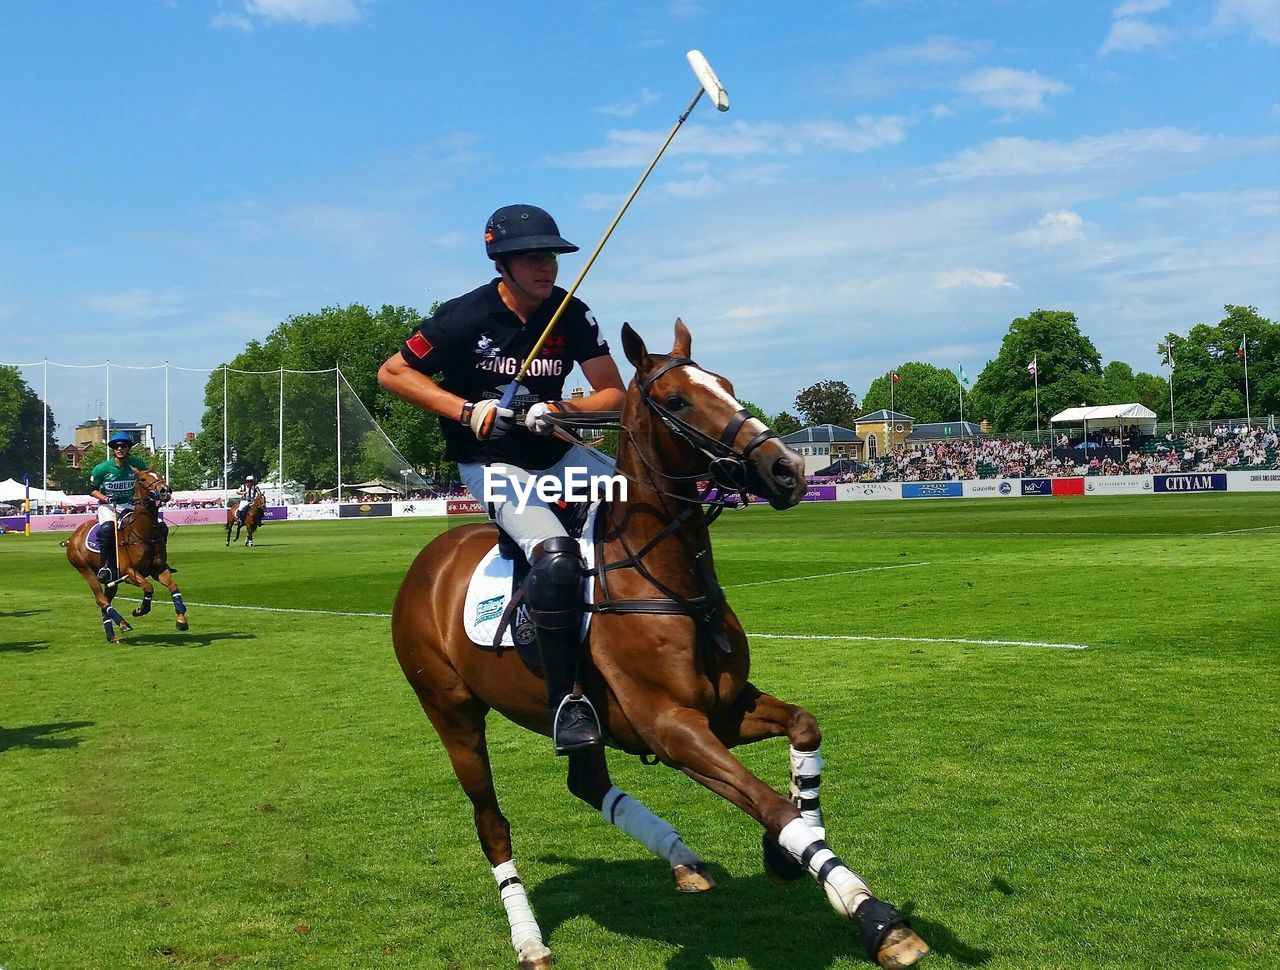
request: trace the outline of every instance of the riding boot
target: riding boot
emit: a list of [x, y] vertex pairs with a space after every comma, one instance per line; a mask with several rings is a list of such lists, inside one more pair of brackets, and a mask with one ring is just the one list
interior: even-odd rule
[[603, 743], [602, 731], [595, 709], [585, 694], [575, 690], [577, 676], [579, 641], [579, 629], [544, 629], [535, 625], [536, 635], [546, 687], [548, 708], [553, 718], [552, 736], [555, 753], [561, 755], [600, 747]]
[[557, 536], [546, 540], [535, 549], [530, 571], [524, 587], [543, 667], [548, 706], [553, 718], [552, 731], [555, 752], [559, 755], [600, 747], [603, 743], [603, 733], [592, 703], [576, 688], [581, 628], [584, 566], [576, 541], [568, 536]]
[[97, 577], [101, 585], [106, 586], [114, 581], [117, 566], [114, 527], [108, 523], [99, 529], [99, 542], [101, 550], [101, 565], [97, 573]]

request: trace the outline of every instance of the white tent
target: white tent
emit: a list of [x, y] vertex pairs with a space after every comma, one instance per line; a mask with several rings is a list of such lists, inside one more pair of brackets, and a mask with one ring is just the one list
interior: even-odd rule
[[1050, 422], [1054, 424], [1082, 424], [1087, 428], [1091, 426], [1098, 428], [1117, 428], [1137, 426], [1146, 434], [1154, 434], [1157, 416], [1153, 411], [1139, 403], [1069, 408], [1051, 417]]

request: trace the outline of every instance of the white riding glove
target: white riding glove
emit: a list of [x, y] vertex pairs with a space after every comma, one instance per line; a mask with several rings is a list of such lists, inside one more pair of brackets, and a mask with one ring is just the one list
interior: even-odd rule
[[468, 423], [478, 440], [492, 440], [502, 437], [514, 425], [514, 413], [512, 409], [500, 406], [497, 400], [483, 399], [474, 404]]
[[551, 435], [556, 429], [556, 424], [551, 421], [547, 420], [548, 416], [555, 416], [565, 413], [565, 407], [559, 402], [539, 402], [530, 407], [525, 417], [524, 422], [527, 429], [535, 434], [544, 435]]

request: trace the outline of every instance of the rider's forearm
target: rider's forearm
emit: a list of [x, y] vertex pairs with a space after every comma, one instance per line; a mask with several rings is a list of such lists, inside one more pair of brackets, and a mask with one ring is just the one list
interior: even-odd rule
[[404, 364], [396, 355], [383, 365], [378, 374], [378, 382], [388, 391], [406, 401], [449, 420], [458, 420], [466, 399], [443, 389], [434, 380]]
[[567, 411], [574, 412], [617, 411], [621, 410], [625, 399], [625, 392], [619, 389], [611, 388], [604, 388], [587, 395], [580, 399], [571, 399], [563, 402]]

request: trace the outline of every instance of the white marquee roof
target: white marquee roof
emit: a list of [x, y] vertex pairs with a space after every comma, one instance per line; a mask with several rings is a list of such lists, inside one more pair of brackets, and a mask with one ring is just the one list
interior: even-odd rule
[[1111, 427], [1121, 427], [1135, 424], [1150, 428], [1154, 427], [1157, 417], [1153, 411], [1139, 403], [1068, 408], [1051, 417], [1050, 423], [1084, 424]]

